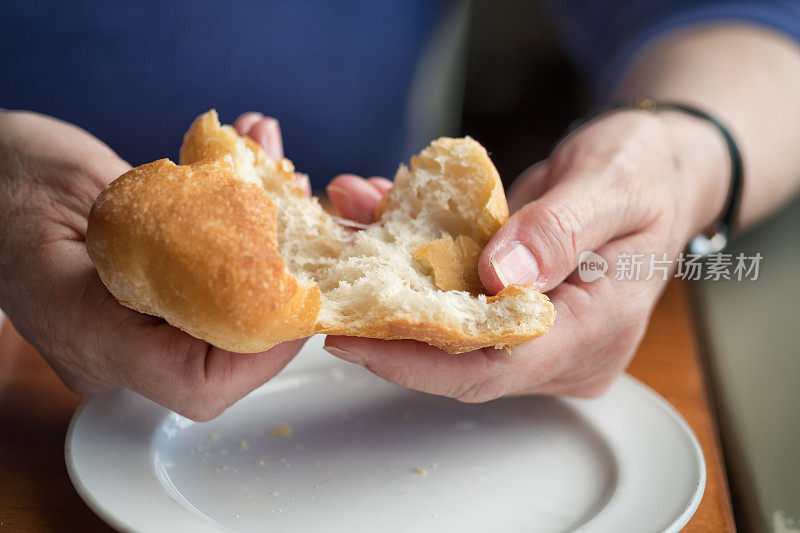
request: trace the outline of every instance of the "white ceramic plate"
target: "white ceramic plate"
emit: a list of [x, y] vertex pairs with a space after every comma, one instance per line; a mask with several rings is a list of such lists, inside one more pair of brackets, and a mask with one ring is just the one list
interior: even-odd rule
[[[602, 398], [594, 400], [559, 400], [547, 398], [515, 398], [474, 405], [406, 390], [382, 381], [361, 368], [338, 361], [321, 350], [321, 338], [314, 338], [284, 372], [210, 423], [193, 423], [131, 392], [116, 391], [88, 399], [74, 415], [66, 440], [66, 462], [72, 482], [86, 503], [107, 522], [118, 529], [140, 531], [311, 531], [386, 532], [395, 531], [514, 532], [569, 531], [650, 532], [679, 530], [693, 514], [703, 494], [706, 473], [702, 452], [692, 431], [668, 403], [631, 377], [621, 378]], [[291, 427], [292, 435], [275, 435], [282, 423]]]

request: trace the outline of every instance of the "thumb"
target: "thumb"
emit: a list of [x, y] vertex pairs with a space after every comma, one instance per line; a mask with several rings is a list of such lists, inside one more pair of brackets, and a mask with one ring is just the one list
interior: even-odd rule
[[591, 185], [586, 186], [584, 180], [568, 179], [555, 186], [538, 199], [522, 207], [498, 231], [485, 247], [479, 261], [479, 271], [481, 280], [488, 291], [493, 294], [512, 284], [532, 284], [545, 293], [563, 281], [577, 266], [580, 253], [585, 250], [595, 250], [616, 236], [629, 233], [639, 228], [643, 223], [641, 215], [632, 209], [620, 209], [618, 204], [606, 190], [602, 202], [596, 201], [598, 191], [593, 191]]

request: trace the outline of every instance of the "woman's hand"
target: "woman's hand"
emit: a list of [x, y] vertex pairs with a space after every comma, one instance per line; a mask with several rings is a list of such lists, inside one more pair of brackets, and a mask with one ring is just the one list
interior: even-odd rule
[[[727, 190], [727, 160], [724, 145], [715, 130], [698, 120], [669, 113], [654, 115], [632, 110], [605, 115], [580, 128], [561, 143], [550, 158], [527, 170], [509, 190], [509, 202], [513, 215], [486, 246], [478, 263], [482, 282], [491, 294], [512, 283], [533, 283], [548, 294], [556, 308], [556, 323], [545, 336], [507, 352], [503, 350], [486, 349], [455, 356], [418, 342], [328, 337], [325, 348], [338, 357], [363, 366], [384, 379], [412, 388], [473, 403], [508, 395], [535, 394], [594, 396], [602, 393], [627, 366], [644, 333], [651, 312], [666, 282], [661, 274], [648, 279], [645, 264], [639, 280], [615, 280], [617, 255], [627, 253], [654, 254], [659, 261], [664, 253], [673, 260], [689, 239], [720, 214]], [[344, 216], [362, 221], [371, 217], [380, 196], [372, 184], [348, 176], [336, 178], [329, 187], [331, 199]], [[605, 277], [591, 282], [582, 282], [575, 272], [581, 251], [597, 251], [610, 265]]]
[[[86, 252], [85, 235], [88, 213], [95, 198], [109, 182], [131, 168], [109, 148], [85, 131], [63, 122], [31, 112], [0, 112], [0, 308], [4, 309], [20, 333], [37, 348], [69, 388], [83, 395], [125, 386], [183, 415], [196, 420], [208, 420], [279, 372], [304, 344], [302, 340], [281, 344], [266, 352], [253, 355], [234, 354], [212, 346], [167, 324], [163, 320], [138, 313], [117, 303], [100, 280]], [[280, 131], [276, 121], [250, 113], [237, 123], [240, 134], [251, 133], [274, 156], [281, 156]]]

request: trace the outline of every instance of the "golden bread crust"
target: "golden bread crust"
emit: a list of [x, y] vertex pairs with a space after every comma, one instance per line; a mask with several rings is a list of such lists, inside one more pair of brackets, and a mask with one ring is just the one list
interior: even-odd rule
[[[421, 341], [455, 355], [489, 347], [512, 349], [545, 334], [553, 324], [555, 317], [555, 310], [546, 295], [534, 291], [541, 303], [542, 313], [539, 318], [537, 328], [530, 330], [520, 331], [510, 326], [504, 331], [494, 331], [488, 334], [476, 336], [463, 331], [457, 324], [446, 324], [435, 322], [422, 321], [410, 315], [402, 316], [388, 317], [383, 321], [363, 326], [348, 325], [338, 328], [328, 328], [317, 332], [332, 335], [353, 336], [389, 340], [398, 340], [409, 339]], [[516, 296], [533, 289], [528, 286], [510, 285], [494, 296], [487, 298], [488, 303], [499, 302], [508, 297]]]
[[232, 156], [235, 169], [240, 178], [244, 177], [243, 167], [251, 166], [260, 171], [260, 175], [252, 177], [255, 182], [269, 192], [280, 193], [287, 192], [299, 197], [305, 196], [305, 192], [294, 180], [294, 165], [287, 159], [273, 160], [266, 153], [261, 146], [250, 138], [239, 136], [233, 127], [220, 124], [217, 112], [213, 109], [196, 118], [185, 135], [180, 151], [180, 165], [187, 165], [210, 158], [228, 155]]
[[322, 303], [318, 288], [301, 286], [287, 271], [276, 245], [275, 206], [264, 190], [235, 178], [230, 157], [223, 156], [186, 166], [178, 166], [166, 159], [134, 168], [116, 180], [97, 198], [90, 213], [87, 234], [87, 249], [103, 281], [118, 301], [138, 311], [162, 317], [174, 326], [227, 350], [246, 353], [262, 351], [280, 342], [311, 335]]
[[[553, 322], [555, 310], [547, 298], [530, 287], [511, 286], [486, 300], [487, 305], [499, 304], [507, 298], [522, 297], [532, 308], [534, 317], [521, 317], [491, 331], [476, 325], [472, 332], [457, 319], [448, 323], [427, 321], [408, 312], [375, 316], [358, 324], [348, 320], [330, 327], [317, 323], [324, 299], [317, 285], [304, 286], [289, 272], [279, 252], [275, 198], [305, 197], [293, 177], [293, 165], [286, 159], [274, 161], [252, 140], [238, 136], [233, 128], [221, 125], [214, 110], [197, 117], [187, 133], [180, 151], [180, 167], [165, 159], [132, 169], [109, 185], [97, 198], [89, 216], [86, 246], [103, 282], [119, 302], [135, 310], [165, 318], [172, 325], [224, 349], [244, 353], [262, 351], [278, 343], [320, 333], [388, 339], [415, 339], [455, 354], [489, 346], [514, 347], [544, 334]], [[410, 169], [401, 166], [395, 183], [410, 183], [412, 173], [427, 172], [436, 177], [420, 197], [435, 196], [454, 186], [463, 205], [428, 205], [444, 233], [451, 236], [429, 242], [415, 250], [414, 257], [429, 270], [438, 289], [483, 293], [476, 265], [482, 248], [508, 218], [508, 209], [499, 176], [485, 149], [475, 140], [440, 138], [411, 160]], [[378, 216], [391, 210], [410, 208], [397, 186], [382, 201]]]
[[[469, 136], [462, 139], [443, 137], [435, 140], [418, 155], [411, 158], [409, 170], [402, 165], [395, 178], [396, 183], [418, 172], [426, 172], [441, 175], [442, 179], [459, 188], [463, 192], [461, 202], [465, 204], [460, 217], [448, 206], [441, 206], [447, 212], [447, 223], [451, 226], [446, 228], [451, 234], [469, 236], [482, 247], [486, 244], [509, 217], [508, 208], [501, 179], [485, 148]], [[383, 198], [376, 211], [376, 219], [382, 218], [385, 213], [393, 209], [402, 209], [405, 200], [400, 193], [393, 189]]]

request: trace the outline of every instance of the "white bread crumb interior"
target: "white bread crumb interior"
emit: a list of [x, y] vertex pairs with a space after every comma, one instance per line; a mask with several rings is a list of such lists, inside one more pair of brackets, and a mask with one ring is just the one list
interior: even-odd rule
[[[276, 169], [266, 165], [257, 165], [255, 154], [241, 137], [231, 154], [236, 175], [241, 179], [262, 187], [276, 204], [279, 252], [286, 262], [288, 272], [305, 285], [318, 285], [323, 303], [317, 322], [319, 331], [367, 328], [384, 317], [405, 317], [413, 322], [441, 324], [468, 337], [495, 337], [540, 331], [552, 322], [552, 307], [540, 293], [531, 287], [522, 287], [495, 301], [483, 294], [474, 295], [464, 291], [442, 291], [435, 286], [431, 272], [412, 256], [414, 251], [426, 243], [449, 236], [469, 235], [483, 247], [488, 239], [476, 231], [476, 219], [486, 208], [486, 181], [473, 156], [477, 149], [486, 154], [477, 142], [467, 137], [462, 139], [443, 138], [433, 142], [418, 158], [413, 171], [402, 164], [395, 178], [395, 185], [378, 221], [359, 231], [344, 228], [325, 211], [317, 199], [299, 196], [296, 183], [276, 177]], [[288, 162], [282, 160], [271, 164], [280, 165]]]

